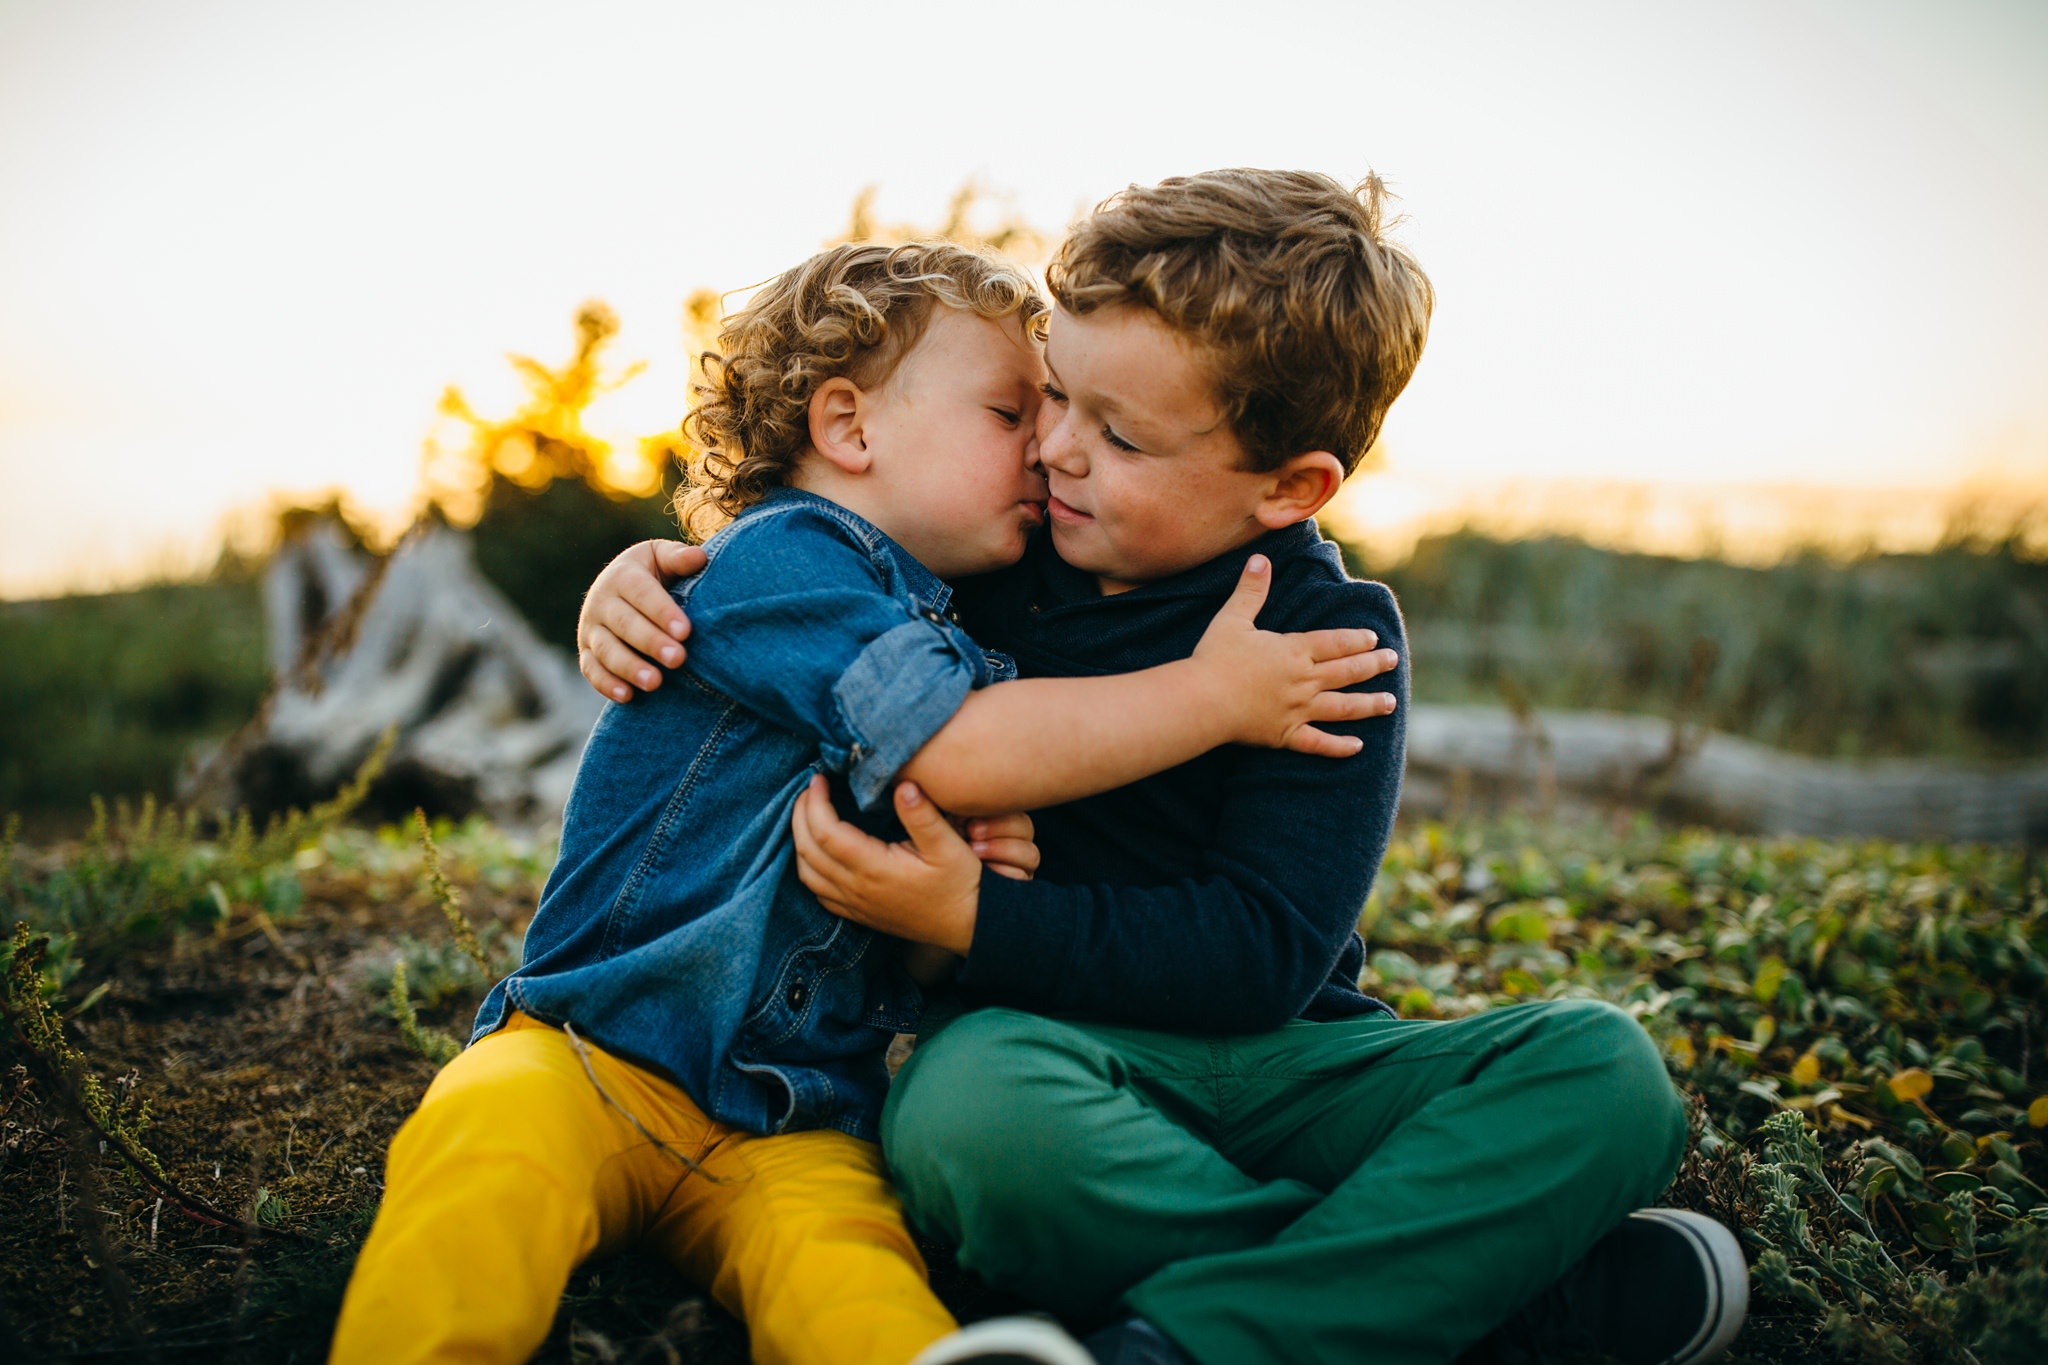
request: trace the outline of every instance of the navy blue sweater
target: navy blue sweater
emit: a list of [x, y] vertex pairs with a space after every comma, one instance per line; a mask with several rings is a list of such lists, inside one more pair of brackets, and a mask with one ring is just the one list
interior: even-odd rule
[[1233, 745], [1115, 791], [1033, 813], [1043, 857], [1037, 880], [1024, 883], [984, 873], [976, 933], [958, 981], [964, 999], [1161, 1029], [1216, 1034], [1270, 1030], [1295, 1017], [1322, 1020], [1390, 1010], [1357, 989], [1364, 949], [1354, 926], [1389, 840], [1403, 766], [1409, 671], [1399, 609], [1386, 586], [1349, 579], [1337, 550], [1309, 521], [1274, 533], [1195, 569], [1124, 593], [1103, 597], [1091, 576], [1064, 564], [1041, 534], [1018, 567], [959, 585], [960, 620], [977, 641], [1015, 656], [1021, 676], [1072, 677], [1131, 671], [1187, 657], [1237, 582], [1248, 555], [1263, 551], [1274, 563], [1273, 588], [1257, 624], [1276, 632], [1364, 626], [1403, 655], [1400, 668], [1361, 687], [1395, 692], [1401, 703], [1392, 716], [1322, 727], [1364, 738], [1363, 752], [1341, 760]]

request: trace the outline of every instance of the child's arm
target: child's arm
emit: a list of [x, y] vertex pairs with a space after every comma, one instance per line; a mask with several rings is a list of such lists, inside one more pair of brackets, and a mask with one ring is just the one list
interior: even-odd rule
[[1340, 754], [1356, 751], [1356, 739], [1331, 737], [1317, 725], [1374, 714], [1380, 700], [1336, 691], [1379, 670], [1371, 633], [1346, 629], [1284, 635], [1255, 628], [1271, 569], [1258, 555], [1191, 655], [1134, 675], [1004, 682], [990, 688], [987, 656], [967, 635], [933, 609], [902, 595], [871, 547], [832, 512], [794, 506], [733, 529], [688, 598], [695, 625], [685, 675], [779, 727], [817, 741], [825, 771], [844, 775], [863, 810], [882, 804], [901, 775], [917, 779], [942, 806], [968, 816], [1052, 805], [1112, 788], [1231, 742]]
[[[1253, 625], [1267, 591], [1271, 567], [1262, 555], [1251, 557], [1238, 587], [1191, 658], [1134, 673], [1092, 679], [1024, 679], [971, 693], [947, 725], [914, 754], [898, 775], [921, 784], [945, 809], [971, 816], [1042, 807], [1107, 790], [1232, 742], [1342, 757], [1357, 751], [1357, 741], [1328, 734], [1317, 724], [1383, 715], [1392, 705], [1380, 694], [1343, 694], [1338, 690], [1383, 672], [1392, 664], [1371, 631], [1326, 630], [1283, 637]], [[631, 698], [626, 679], [645, 692], [659, 683], [649, 658], [679, 655], [691, 624], [668, 595], [665, 583], [696, 571], [679, 542], [649, 541], [618, 555], [593, 584], [578, 621], [579, 663], [594, 687], [617, 701]]]
[[579, 670], [594, 689], [613, 701], [625, 703], [638, 691], [652, 691], [661, 684], [662, 668], [678, 667], [687, 656], [683, 644], [691, 628], [687, 617], [668, 595], [667, 584], [700, 571], [707, 560], [702, 550], [679, 541], [649, 540], [630, 546], [606, 566], [586, 594], [576, 629]]
[[[899, 784], [896, 803], [900, 818], [908, 808], [912, 829], [923, 830], [928, 819], [938, 819], [960, 837], [939, 846], [949, 853], [964, 848], [974, 866], [952, 870], [977, 881], [981, 871], [1016, 881], [1030, 881], [1039, 862], [1039, 851], [1033, 839], [1033, 821], [1027, 813], [1017, 812], [998, 817], [964, 821], [949, 820], [925, 802], [921, 808], [906, 807], [904, 796], [911, 784]], [[911, 977], [928, 990], [952, 979], [963, 958], [947, 948], [907, 938], [903, 945], [903, 962]], [[804, 808], [809, 801], [821, 799], [828, 814], [832, 812], [823, 779], [819, 777], [798, 803], [798, 810], [793, 822], [800, 845], [808, 828]], [[805, 864], [799, 859], [799, 874], [802, 879]]]
[[973, 942], [984, 869], [971, 846], [912, 782], [898, 783], [894, 796], [896, 813], [909, 838], [906, 842], [883, 843], [836, 817], [824, 778], [815, 776], [791, 816], [800, 880], [828, 910], [879, 931], [964, 959]]
[[1285, 635], [1259, 630], [1253, 622], [1266, 598], [1272, 568], [1265, 556], [1255, 554], [1191, 657], [1133, 673], [1102, 677], [1018, 680], [975, 691], [899, 772], [947, 811], [969, 816], [1045, 807], [1121, 786], [1231, 742], [1335, 757], [1357, 753], [1361, 740], [1320, 730], [1315, 724], [1384, 715], [1387, 697], [1339, 691], [1383, 671], [1373, 631], [1339, 629]]
[[[1342, 764], [1327, 764], [1284, 751], [1232, 750], [1226, 799], [1212, 839], [1182, 878], [1149, 885], [1019, 883], [981, 875], [966, 844], [898, 801], [912, 844], [886, 845], [865, 835], [807, 798], [796, 809], [799, 876], [830, 910], [905, 938], [968, 945], [959, 983], [972, 1001], [1054, 1013], [1077, 1013], [1151, 1028], [1232, 1032], [1268, 1030], [1300, 1015], [1346, 953], [1355, 953], [1353, 930], [1389, 838], [1405, 748], [1404, 711], [1389, 719], [1336, 726], [1366, 742], [1362, 754]], [[1406, 697], [1406, 667], [1370, 684]], [[1399, 642], [1401, 624], [1388, 596], [1380, 630]]]

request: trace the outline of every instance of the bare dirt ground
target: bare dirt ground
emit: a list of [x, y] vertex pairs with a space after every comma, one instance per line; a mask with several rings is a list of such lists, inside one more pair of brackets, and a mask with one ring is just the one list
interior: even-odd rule
[[[72, 1023], [74, 1041], [127, 1105], [149, 1104], [148, 1143], [178, 1187], [269, 1231], [257, 1237], [203, 1223], [135, 1180], [31, 1075], [10, 1034], [0, 1061], [0, 1361], [123, 1359], [307, 1362], [322, 1360], [346, 1276], [380, 1197], [384, 1150], [433, 1077], [434, 1066], [404, 1045], [371, 980], [402, 935], [437, 942], [448, 934], [433, 900], [418, 892], [381, 898], [359, 875], [311, 875], [306, 905], [271, 932], [251, 923], [226, 936], [174, 934], [120, 962], [106, 994]], [[539, 1361], [745, 1361], [744, 1329], [658, 1261], [632, 1256], [583, 1268], [571, 1282]], [[981, 1316], [1004, 1305], [932, 1246], [934, 1283], [963, 1316]], [[530, 892], [473, 885], [464, 889], [478, 923], [520, 923], [531, 910]], [[477, 999], [467, 993], [423, 1014], [423, 1021], [460, 1035]]]

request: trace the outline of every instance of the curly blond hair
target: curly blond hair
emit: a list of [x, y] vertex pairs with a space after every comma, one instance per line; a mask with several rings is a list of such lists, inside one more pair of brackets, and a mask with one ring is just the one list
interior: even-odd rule
[[684, 421], [684, 433], [695, 450], [675, 502], [684, 532], [699, 541], [777, 488], [789, 485], [809, 444], [809, 402], [821, 383], [843, 376], [866, 389], [883, 384], [922, 335], [937, 303], [993, 319], [1017, 316], [1029, 334], [1041, 338], [1046, 306], [1026, 271], [996, 254], [942, 241], [895, 244], [854, 243], [827, 249], [764, 285], [744, 309], [727, 320], [713, 349], [700, 356], [695, 408]]
[[1203, 349], [1230, 426], [1242, 443], [1251, 469], [1270, 471], [1306, 450], [1329, 450], [1351, 472], [1376, 439], [1386, 411], [1408, 382], [1423, 350], [1435, 297], [1430, 283], [1410, 254], [1387, 240], [1386, 191], [1376, 176], [1351, 189], [1321, 173], [1226, 169], [1129, 188], [1105, 201], [1073, 229], [1046, 270], [1049, 288], [1059, 305], [1078, 316], [1121, 304], [1144, 307]]

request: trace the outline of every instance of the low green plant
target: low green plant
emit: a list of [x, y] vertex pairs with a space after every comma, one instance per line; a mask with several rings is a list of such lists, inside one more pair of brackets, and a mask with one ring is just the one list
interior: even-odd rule
[[[517, 944], [510, 944], [510, 960], [494, 966], [493, 956], [461, 907], [461, 895], [446, 875], [438, 846], [424, 810], [414, 810], [414, 834], [422, 856], [422, 877], [449, 927], [452, 941], [445, 944], [428, 944], [403, 936], [384, 991], [385, 1002], [408, 1048], [441, 1067], [459, 1053], [461, 1044], [447, 1033], [423, 1027], [416, 1014], [419, 1007], [431, 1008], [452, 995], [485, 988], [517, 962]], [[502, 962], [510, 938], [502, 926], [492, 925], [491, 938]], [[415, 1003], [410, 982], [416, 978], [421, 981], [421, 998]]]
[[430, 825], [423, 809], [416, 808], [414, 814], [416, 834], [422, 849], [425, 873], [432, 894], [450, 928], [456, 946], [476, 967], [479, 973], [487, 979], [491, 978], [491, 965], [475, 930], [462, 909], [460, 894], [449, 881], [443, 869], [440, 852], [433, 837]]
[[44, 970], [48, 988], [62, 990], [83, 968], [101, 965], [118, 953], [180, 927], [226, 929], [238, 912], [278, 920], [297, 912], [304, 895], [295, 855], [351, 815], [381, 772], [395, 737], [388, 732], [350, 779], [326, 802], [271, 818], [258, 832], [246, 809], [230, 817], [164, 807], [148, 796], [137, 807], [93, 799], [94, 821], [75, 851], [40, 875], [25, 875], [11, 854], [0, 868], [0, 912], [47, 936]]
[[141, 1139], [152, 1121], [146, 1100], [130, 1104], [131, 1090], [116, 1098], [65, 1033], [64, 1020], [55, 1004], [55, 993], [43, 975], [50, 944], [49, 936], [34, 934], [26, 923], [16, 922], [0, 979], [0, 1012], [8, 1029], [36, 1062], [45, 1079], [65, 1092], [103, 1136], [125, 1145], [127, 1158], [141, 1169], [136, 1174], [167, 1180], [162, 1164]]
[[405, 1043], [414, 1052], [439, 1066], [444, 1066], [460, 1052], [460, 1043], [444, 1031], [427, 1029], [421, 1025], [408, 991], [406, 966], [402, 958], [392, 965], [390, 986], [386, 996], [387, 1005]]
[[[19, 823], [11, 816], [0, 834], [0, 904], [14, 920], [10, 939], [0, 947], [0, 1005], [8, 1037], [24, 1049], [39, 1081], [122, 1156], [130, 1173], [204, 1219], [232, 1226], [236, 1221], [174, 1185], [142, 1136], [150, 1124], [148, 1105], [116, 1098], [65, 1032], [64, 993], [83, 967], [102, 963], [120, 950], [186, 925], [225, 927], [239, 905], [269, 925], [271, 915], [290, 915], [303, 900], [296, 854], [355, 810], [382, 767], [394, 737], [389, 733], [330, 801], [271, 820], [258, 835], [246, 812], [217, 820], [218, 838], [203, 838], [204, 823], [198, 813], [162, 809], [149, 797], [135, 810], [118, 801], [110, 818], [106, 804], [95, 797], [93, 825], [73, 854], [39, 875], [24, 872], [14, 849]], [[91, 1007], [109, 987], [104, 983], [71, 1008], [72, 1015]]]
[[2026, 1359], [2048, 1317], [2048, 995], [2048, 865], [2023, 849], [1744, 837], [1652, 825], [1539, 825], [1507, 819], [1417, 826], [1394, 839], [1361, 925], [1372, 943], [1367, 982], [1409, 1015], [1443, 1017], [1529, 1000], [1593, 995], [1627, 1008], [1663, 1047], [1675, 1078], [1703, 1102], [1699, 1158], [1734, 1173], [1727, 1210], [1752, 1246], [1757, 1294], [1812, 1316], [1843, 1360], [1956, 1362]]
[[1966, 1280], [1954, 1293], [1952, 1321], [1957, 1335], [1973, 1343], [1972, 1352], [1981, 1365], [2036, 1365], [2048, 1357], [2048, 1225], [2031, 1223], [2017, 1227], [2007, 1242], [2007, 1257]]

